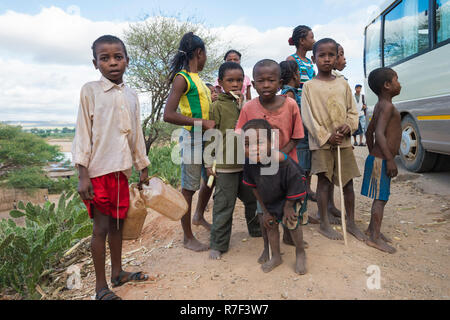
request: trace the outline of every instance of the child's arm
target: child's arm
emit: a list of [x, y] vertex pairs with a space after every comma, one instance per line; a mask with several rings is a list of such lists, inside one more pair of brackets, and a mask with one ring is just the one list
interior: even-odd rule
[[332, 140], [334, 142], [336, 141], [331, 139], [332, 137], [337, 135], [335, 133], [331, 133], [324, 127], [319, 124], [316, 119], [312, 110], [312, 106], [310, 98], [310, 94], [308, 84], [310, 82], [306, 82], [303, 88], [302, 98], [301, 102], [302, 108], [302, 112], [301, 114], [303, 123], [308, 130], [310, 135], [317, 141], [319, 146], [321, 147]]
[[263, 223], [265, 227], [265, 228], [270, 229], [277, 227], [277, 222], [274, 218], [269, 212], [265, 206], [261, 197], [258, 192], [256, 188], [253, 188], [253, 193], [255, 197], [260, 204], [263, 211]]
[[290, 200], [286, 200], [283, 210], [284, 216], [288, 222], [289, 221], [295, 223], [297, 220], [298, 219], [295, 211], [294, 208], [295, 201]]
[[369, 125], [367, 129], [365, 134], [367, 146], [368, 146], [369, 154], [371, 153], [374, 145], [374, 135], [375, 123], [373, 115], [372, 117], [372, 121], [369, 122]]
[[87, 168], [81, 165], [78, 165], [77, 168], [78, 168], [79, 176], [78, 190], [77, 190], [82, 200], [92, 200], [94, 197], [93, 187], [91, 181], [89, 177]]
[[284, 154], [289, 154], [292, 150], [292, 149], [296, 147], [300, 140], [301, 139], [291, 139], [284, 147], [280, 149], [280, 151], [286, 153]]
[[136, 137], [134, 147], [132, 151], [133, 165], [137, 171], [141, 171], [140, 174], [140, 185], [147, 179], [148, 175], [148, 166], [150, 162], [148, 158], [146, 150], [146, 146], [143, 133], [141, 126], [140, 107], [139, 100], [136, 94], [136, 112], [135, 116], [136, 120]]
[[[210, 110], [209, 116], [210, 120], [214, 121], [215, 123], [215, 128], [217, 129], [220, 125], [220, 118], [221, 116], [220, 107], [216, 102], [211, 105]], [[205, 156], [204, 159], [205, 163], [205, 167], [207, 171], [207, 176], [218, 176], [213, 172], [212, 168], [213, 164], [212, 160], [214, 160], [215, 156], [215, 152], [212, 152], [211, 155], [212, 159], [208, 156]], [[219, 142], [212, 139], [212, 141], [206, 141], [205, 144], [205, 150], [211, 143], [215, 144], [219, 143]]]
[[91, 111], [93, 108], [93, 102], [91, 98], [92, 94], [90, 87], [84, 86], [81, 90], [80, 97], [80, 101], [77, 119], [75, 135], [72, 148], [73, 162], [79, 173], [78, 193], [83, 200], [91, 200], [94, 196], [93, 189], [88, 172], [89, 162], [90, 162], [92, 139], [92, 130]]
[[246, 91], [246, 100], [249, 101], [252, 99], [251, 94], [251, 85], [248, 85]]
[[214, 128], [215, 123], [212, 120], [198, 119], [185, 116], [177, 112], [178, 105], [182, 95], [186, 92], [187, 88], [187, 84], [185, 79], [179, 75], [175, 77], [175, 78], [171, 89], [169, 95], [164, 112], [164, 121], [172, 124], [181, 125], [194, 126], [194, 122], [200, 121], [202, 124], [202, 129], [206, 130]]
[[392, 115], [394, 108], [392, 104], [385, 104], [384, 108], [381, 109], [378, 118], [376, 125], [375, 132], [375, 140], [381, 151], [386, 161], [387, 171], [387, 175], [390, 177], [394, 177], [398, 174], [398, 170], [394, 160], [395, 156], [390, 152], [385, 134], [386, 127]]

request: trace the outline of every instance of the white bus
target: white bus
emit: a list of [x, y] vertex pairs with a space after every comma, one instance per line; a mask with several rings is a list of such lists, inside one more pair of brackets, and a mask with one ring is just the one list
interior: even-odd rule
[[401, 94], [394, 99], [394, 103], [401, 113], [402, 119], [402, 140], [400, 150], [400, 157], [402, 162], [408, 170], [416, 172], [429, 171], [446, 165], [450, 158], [445, 155], [450, 155], [450, 0], [391, 0], [383, 5], [380, 11], [374, 14], [365, 30], [364, 65], [366, 92], [366, 100], [368, 110], [372, 110], [378, 99], [368, 87], [367, 78], [370, 72], [379, 67], [390, 67], [397, 72], [402, 88]]

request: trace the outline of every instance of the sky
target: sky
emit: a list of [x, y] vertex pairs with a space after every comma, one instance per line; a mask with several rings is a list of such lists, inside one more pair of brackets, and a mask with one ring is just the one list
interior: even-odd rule
[[104, 34], [113, 34], [120, 37], [130, 24], [143, 20], [153, 15], [177, 16], [180, 20], [194, 16], [221, 38], [229, 42], [235, 50], [245, 49], [246, 55], [241, 58], [245, 73], [250, 75], [254, 64], [261, 59], [268, 58], [281, 61], [294, 52], [296, 48], [288, 45], [288, 39], [297, 25], [303, 24], [312, 27], [316, 40], [325, 37], [331, 37], [344, 46], [348, 66], [342, 73], [348, 78], [351, 86], [364, 81], [363, 66], [363, 33], [370, 16], [385, 1], [381, 0], [302, 0], [286, 3], [262, 0], [258, 1], [179, 1], [131, 0], [127, 1], [101, 0], [62, 1], [58, 0], [1, 0], [0, 6], [0, 81], [3, 87], [0, 96], [0, 121], [58, 121], [72, 123], [76, 121], [80, 89], [85, 82], [100, 79], [100, 74], [92, 66], [90, 46], [95, 39]]

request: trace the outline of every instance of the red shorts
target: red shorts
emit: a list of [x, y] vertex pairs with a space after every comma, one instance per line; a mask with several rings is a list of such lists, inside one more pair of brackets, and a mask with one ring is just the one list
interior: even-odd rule
[[126, 217], [129, 206], [129, 190], [127, 177], [121, 172], [115, 172], [109, 174], [93, 178], [90, 179], [93, 186], [94, 196], [94, 200], [83, 200], [87, 208], [90, 218], [93, 219], [93, 212], [92, 205], [103, 214], [117, 219], [117, 211], [120, 219], [125, 219]]

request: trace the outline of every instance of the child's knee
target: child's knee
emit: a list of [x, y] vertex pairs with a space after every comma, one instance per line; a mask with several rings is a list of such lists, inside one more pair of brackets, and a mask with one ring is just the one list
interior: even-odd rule
[[105, 240], [109, 231], [109, 225], [107, 224], [94, 224], [93, 229], [93, 235], [92, 233], [93, 240], [96, 239]]

